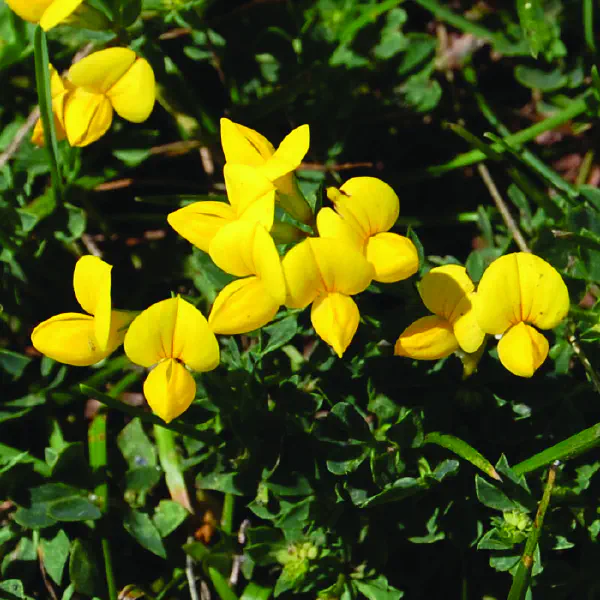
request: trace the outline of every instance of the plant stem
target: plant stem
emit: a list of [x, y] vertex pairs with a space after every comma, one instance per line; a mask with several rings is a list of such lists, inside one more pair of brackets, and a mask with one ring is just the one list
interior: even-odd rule
[[233, 525], [234, 505], [235, 499], [233, 495], [227, 492], [224, 497], [222, 512], [221, 522], [221, 526], [223, 530], [226, 534], [232, 534], [233, 530]]
[[583, 17], [584, 35], [587, 47], [590, 52], [596, 54], [596, 47], [594, 33], [594, 4], [595, 0], [583, 0]]
[[556, 477], [557, 463], [550, 467], [547, 481], [542, 498], [539, 505], [532, 528], [526, 543], [524, 552], [519, 563], [507, 600], [524, 600], [529, 586], [534, 559], [534, 554], [539, 541], [543, 525], [545, 515], [549, 505]]

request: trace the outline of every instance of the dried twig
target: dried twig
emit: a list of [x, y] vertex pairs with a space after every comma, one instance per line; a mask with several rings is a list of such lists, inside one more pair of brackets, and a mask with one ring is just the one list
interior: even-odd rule
[[[194, 559], [190, 555], [186, 555], [186, 577], [187, 577], [191, 600], [201, 600], [196, 585], [196, 576], [194, 572]], [[193, 538], [189, 538], [187, 543], [193, 542]]]
[[530, 253], [531, 251], [518, 226], [511, 214], [507, 206], [499, 192], [486, 166], [480, 163], [477, 167], [478, 171], [495, 203], [503, 219], [505, 224], [511, 233], [517, 245], [522, 252]]
[[300, 170], [315, 171], [341, 171], [359, 168], [373, 168], [375, 163], [369, 162], [345, 163], [339, 164], [331, 164], [311, 163], [303, 162], [299, 167]]
[[[237, 585], [241, 568], [242, 563], [244, 558], [242, 554], [235, 554], [233, 558], [232, 570], [229, 578], [229, 582], [231, 586]], [[250, 522], [247, 518], [241, 523], [237, 538], [239, 544], [243, 547], [246, 542], [246, 529], [250, 526]]]

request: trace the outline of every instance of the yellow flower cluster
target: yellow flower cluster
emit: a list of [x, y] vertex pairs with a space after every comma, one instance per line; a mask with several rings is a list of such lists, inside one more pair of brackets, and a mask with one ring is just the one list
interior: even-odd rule
[[[418, 253], [410, 239], [390, 231], [399, 217], [399, 199], [391, 187], [376, 177], [353, 177], [339, 188], [328, 188], [327, 195], [334, 207], [322, 208], [315, 217], [299, 189], [294, 173], [309, 149], [309, 129], [306, 124], [289, 133], [277, 149], [258, 132], [222, 118], [221, 135], [225, 158], [224, 177], [228, 202], [210, 201], [195, 202], [168, 215], [168, 223], [184, 238], [209, 255], [218, 267], [237, 278], [218, 293], [207, 320], [193, 305], [179, 297], [162, 300], [137, 315], [111, 308], [111, 267], [97, 257], [85, 256], [76, 263], [73, 285], [78, 302], [88, 314], [68, 313], [58, 315], [38, 325], [32, 333], [33, 345], [43, 354], [70, 365], [91, 365], [108, 356], [123, 342], [127, 356], [136, 364], [152, 368], [143, 388], [151, 409], [167, 422], [183, 413], [195, 398], [196, 384], [189, 370], [201, 372], [214, 369], [220, 362], [219, 347], [215, 334], [242, 334], [258, 329], [272, 321], [281, 306], [301, 310], [311, 305], [311, 321], [316, 332], [341, 358], [356, 333], [361, 315], [352, 297], [366, 289], [372, 281], [387, 283], [402, 281], [418, 271]], [[480, 352], [487, 334], [503, 335], [498, 346], [500, 361], [515, 374], [530, 377], [548, 355], [548, 341], [533, 327], [552, 329], [565, 317], [570, 302], [562, 277], [547, 262], [530, 254], [516, 253], [497, 259], [485, 272], [476, 292], [464, 266], [448, 265], [432, 269], [421, 281], [418, 289], [427, 308], [433, 313], [414, 322], [398, 337], [394, 353], [418, 359], [439, 359], [459, 350], [470, 355]], [[276, 203], [299, 223], [304, 238], [281, 257], [274, 238]], [[307, 231], [316, 224], [311, 237]]]
[[[149, 117], [155, 104], [155, 77], [151, 65], [129, 48], [113, 47], [92, 53], [73, 65], [64, 79], [50, 64], [51, 93], [55, 127], [58, 141], [66, 139], [71, 146], [82, 147], [93, 143], [106, 133], [112, 122], [114, 112], [130, 122], [141, 123]], [[90, 6], [83, 4], [83, 0], [6, 0], [9, 7], [23, 19], [39, 24], [45, 31], [78, 15], [83, 22], [90, 20], [89, 14], [97, 11]], [[40, 146], [44, 144], [44, 134], [41, 121], [37, 120], [32, 137], [33, 143]]]
[[506, 255], [494, 261], [485, 271], [476, 291], [464, 267], [456, 265], [448, 265], [432, 269], [420, 280], [419, 291], [423, 302], [433, 315], [420, 318], [409, 326], [399, 337], [395, 346], [395, 354], [418, 359], [433, 360], [445, 357], [458, 350], [473, 354], [480, 350], [486, 334], [501, 336], [498, 346], [498, 355], [502, 364], [513, 374], [530, 378], [547, 357], [549, 346], [547, 339], [534, 327], [545, 330], [554, 328], [564, 319], [569, 309], [568, 290], [561, 276], [549, 263], [532, 254], [520, 252]]

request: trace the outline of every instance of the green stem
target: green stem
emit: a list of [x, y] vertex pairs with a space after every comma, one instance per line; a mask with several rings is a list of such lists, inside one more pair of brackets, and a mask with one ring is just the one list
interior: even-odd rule
[[529, 586], [534, 559], [534, 555], [542, 530], [544, 520], [550, 501], [556, 477], [557, 465], [552, 465], [550, 468], [547, 481], [541, 501], [539, 505], [533, 525], [525, 546], [525, 549], [518, 566], [507, 600], [524, 600]]
[[165, 473], [166, 483], [172, 499], [180, 504], [191, 513], [193, 512], [188, 492], [181, 467], [180, 459], [175, 442], [175, 436], [174, 432], [160, 425], [154, 424], [154, 431], [160, 463]]
[[231, 535], [233, 531], [233, 521], [234, 511], [235, 497], [231, 494], [227, 493], [224, 497], [222, 512], [221, 523], [221, 527], [223, 531], [227, 534]]
[[[554, 129], [564, 124], [585, 112], [588, 107], [588, 101], [592, 94], [592, 90], [588, 90], [578, 98], [574, 100], [565, 108], [550, 117], [523, 130], [505, 137], [505, 144], [516, 145], [531, 141], [543, 133]], [[453, 170], [480, 162], [486, 159], [486, 155], [481, 150], [474, 150], [459, 155], [447, 163], [440, 165], [435, 165], [426, 169], [425, 176], [439, 176]], [[502, 154], [506, 149], [503, 145], [495, 143], [491, 145], [491, 149], [496, 152]], [[416, 178], [423, 178], [422, 174]]]
[[209, 566], [208, 569], [208, 574], [220, 600], [238, 600], [237, 596], [232, 590], [229, 586], [228, 582], [221, 574], [218, 570], [213, 567]]
[[588, 50], [592, 53], [596, 53], [596, 48], [594, 32], [594, 4], [595, 0], [583, 0], [583, 14], [584, 36]]

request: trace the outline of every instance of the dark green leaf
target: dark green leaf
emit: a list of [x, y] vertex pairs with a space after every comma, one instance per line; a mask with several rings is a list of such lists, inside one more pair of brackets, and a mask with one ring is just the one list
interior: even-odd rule
[[166, 558], [166, 552], [159, 532], [147, 514], [131, 509], [124, 514], [123, 524], [126, 531], [139, 542], [141, 546], [153, 553], [162, 558]]

